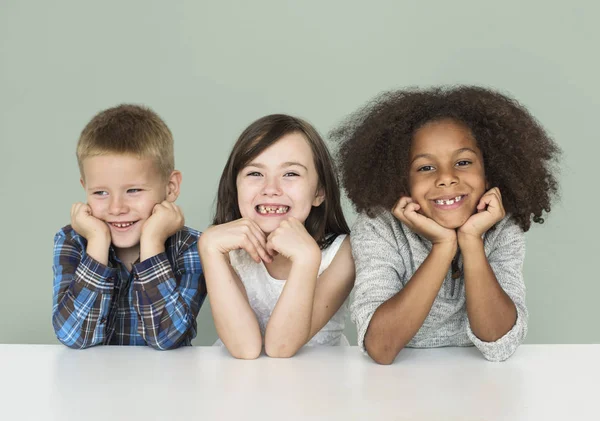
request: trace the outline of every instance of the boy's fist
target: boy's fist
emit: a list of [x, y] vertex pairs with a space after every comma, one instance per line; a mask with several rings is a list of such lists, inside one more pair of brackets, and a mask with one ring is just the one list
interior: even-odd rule
[[142, 227], [141, 242], [148, 241], [156, 245], [164, 245], [164, 242], [183, 227], [185, 221], [183, 213], [177, 205], [166, 200], [155, 205], [151, 214]]
[[106, 223], [97, 218], [92, 215], [91, 207], [85, 203], [77, 202], [72, 205], [71, 212], [71, 225], [76, 232], [88, 240], [88, 242], [98, 240], [107, 240], [110, 244], [110, 231]]

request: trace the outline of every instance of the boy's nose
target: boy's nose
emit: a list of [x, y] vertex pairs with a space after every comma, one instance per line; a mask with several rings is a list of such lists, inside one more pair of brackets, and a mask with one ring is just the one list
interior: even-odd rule
[[127, 207], [124, 200], [120, 197], [114, 195], [111, 199], [109, 206], [109, 213], [115, 215], [117, 215], [122, 214], [127, 212]]

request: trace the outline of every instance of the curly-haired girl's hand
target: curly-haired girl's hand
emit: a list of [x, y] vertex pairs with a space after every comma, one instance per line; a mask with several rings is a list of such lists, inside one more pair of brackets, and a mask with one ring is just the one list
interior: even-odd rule
[[486, 192], [481, 198], [476, 208], [476, 213], [469, 218], [458, 230], [459, 237], [468, 238], [473, 238], [481, 240], [482, 235], [490, 229], [494, 224], [503, 219], [506, 213], [503, 206], [502, 197], [499, 188], [495, 187]]
[[440, 244], [445, 243], [456, 244], [457, 238], [455, 230], [450, 229], [443, 227], [430, 218], [418, 213], [420, 206], [409, 197], [401, 197], [392, 210], [393, 215], [416, 233], [428, 239], [434, 244]]

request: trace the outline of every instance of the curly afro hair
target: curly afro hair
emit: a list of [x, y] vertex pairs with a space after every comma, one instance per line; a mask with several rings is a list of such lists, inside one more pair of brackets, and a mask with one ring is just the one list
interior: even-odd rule
[[414, 133], [429, 122], [450, 119], [463, 124], [470, 129], [483, 155], [487, 182], [490, 187], [498, 187], [502, 194], [504, 206], [524, 231], [528, 231], [532, 222], [543, 223], [543, 212], [550, 213], [552, 200], [558, 195], [557, 166], [561, 150], [531, 114], [515, 100], [500, 93], [485, 88], [469, 86], [456, 86], [425, 89], [414, 88], [385, 92], [346, 119], [341, 125], [330, 133], [331, 138], [339, 143], [338, 157], [343, 187], [358, 212], [366, 212], [371, 218], [383, 209], [390, 209], [402, 195], [409, 195], [408, 174], [411, 144]]

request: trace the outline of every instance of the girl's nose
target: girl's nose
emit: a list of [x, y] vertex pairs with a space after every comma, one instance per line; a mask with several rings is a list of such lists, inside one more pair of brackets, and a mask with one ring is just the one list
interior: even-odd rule
[[458, 184], [459, 180], [457, 174], [452, 170], [447, 170], [439, 169], [438, 176], [436, 180], [436, 187], [449, 187]]
[[276, 196], [281, 194], [281, 189], [279, 181], [279, 179], [275, 177], [270, 178], [266, 176], [264, 187], [263, 185], [262, 193], [263, 195], [272, 196]]

